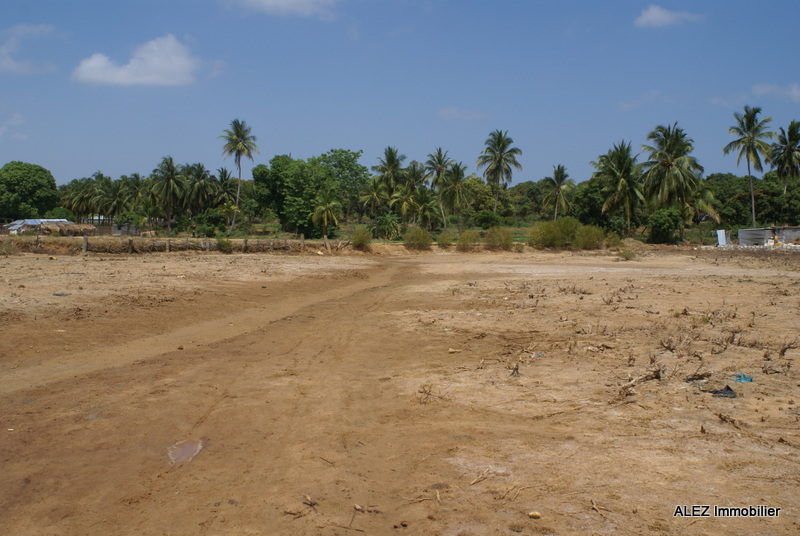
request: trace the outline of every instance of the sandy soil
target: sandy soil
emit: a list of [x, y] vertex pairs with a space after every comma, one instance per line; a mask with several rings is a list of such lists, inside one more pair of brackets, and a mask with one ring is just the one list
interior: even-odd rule
[[[0, 528], [7, 535], [377, 535], [616, 534], [800, 534], [800, 374], [797, 367], [800, 326], [800, 262], [797, 256], [762, 256], [733, 252], [671, 251], [643, 253], [628, 263], [608, 254], [455, 254], [319, 256], [237, 255], [55, 256], [29, 254], [0, 258], [0, 461]], [[675, 517], [677, 506], [780, 507], [778, 517]], [[728, 385], [737, 398], [713, 396]], [[735, 374], [752, 376], [753, 382], [737, 383]]]

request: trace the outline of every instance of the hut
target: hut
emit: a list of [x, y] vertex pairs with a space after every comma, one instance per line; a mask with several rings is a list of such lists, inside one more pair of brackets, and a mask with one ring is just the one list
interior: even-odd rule
[[28, 232], [32, 232], [44, 234], [59, 234], [62, 236], [73, 236], [92, 235], [96, 234], [96, 229], [94, 225], [88, 224], [76, 224], [64, 219], [21, 219], [4, 226], [4, 232], [11, 235], [16, 235]]

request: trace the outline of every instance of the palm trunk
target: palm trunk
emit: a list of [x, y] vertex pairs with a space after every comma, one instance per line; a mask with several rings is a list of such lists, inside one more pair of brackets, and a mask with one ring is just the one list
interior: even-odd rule
[[755, 203], [754, 196], [754, 189], [753, 178], [751, 174], [750, 163], [748, 159], [748, 176], [750, 188], [751, 205], [752, 217], [752, 224], [754, 229], [756, 225]]
[[239, 202], [240, 198], [241, 182], [241, 166], [239, 163], [238, 168], [238, 174], [237, 191], [235, 203], [235, 209], [233, 214], [232, 221], [231, 225], [229, 229], [229, 233], [234, 229], [236, 222], [236, 216], [238, 212]]

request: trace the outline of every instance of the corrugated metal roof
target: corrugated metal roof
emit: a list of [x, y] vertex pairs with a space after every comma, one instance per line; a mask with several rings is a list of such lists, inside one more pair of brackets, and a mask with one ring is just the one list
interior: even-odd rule
[[21, 220], [17, 220], [11, 223], [7, 226], [9, 230], [17, 230], [25, 226], [39, 226], [43, 223], [59, 223], [57, 222], [66, 223], [70, 221], [66, 219], [23, 219]]

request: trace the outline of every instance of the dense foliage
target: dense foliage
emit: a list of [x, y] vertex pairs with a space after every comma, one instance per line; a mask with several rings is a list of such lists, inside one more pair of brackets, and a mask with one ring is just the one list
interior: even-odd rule
[[[684, 238], [684, 231], [706, 222], [717, 222], [707, 229], [800, 224], [800, 123], [793, 121], [775, 134], [767, 129], [771, 118], [759, 119], [760, 108], [745, 107], [744, 112], [734, 114], [735, 124], [728, 130], [735, 138], [723, 149], [747, 163], [747, 175], [709, 173], [694, 156], [694, 141], [677, 123], [658, 125], [647, 134], [639, 154], [631, 141], [621, 140], [591, 163], [596, 171], [589, 177], [570, 178], [565, 165], [554, 165], [552, 176], [511, 184], [512, 172], [522, 170], [517, 158], [522, 154], [506, 131], [491, 131], [475, 164], [483, 176], [468, 173], [466, 165], [449, 157], [449, 152], [438, 146], [422, 160], [411, 160], [396, 147], [388, 146], [370, 169], [361, 162], [362, 152], [338, 148], [304, 160], [281, 154], [252, 168], [252, 180], [241, 179], [241, 158], [253, 159], [258, 150], [249, 126], [236, 119], [221, 137], [224, 155], [233, 156], [238, 178], [223, 167], [212, 173], [200, 163], [180, 164], [166, 155], [147, 177], [134, 173], [115, 180], [99, 171], [88, 178], [75, 179], [57, 189], [51, 174], [39, 166], [12, 161], [0, 170], [0, 216], [7, 219], [59, 214], [101, 224], [115, 223], [123, 228], [186, 232], [201, 236], [249, 232], [254, 224], [277, 222], [281, 231], [310, 237], [332, 236], [340, 226], [363, 222], [358, 240], [368, 245], [365, 232], [383, 240], [437, 233], [444, 244], [455, 242], [462, 249], [469, 249], [476, 239], [468, 228], [482, 228], [492, 247], [508, 248], [508, 236], [496, 230], [505, 227], [532, 227], [529, 242], [541, 247], [590, 247], [611, 235], [645, 234], [652, 242], [673, 242]], [[757, 178], [750, 172], [773, 168]]]
[[18, 219], [43, 217], [46, 213], [58, 206], [58, 193], [55, 179], [50, 171], [38, 165], [16, 161], [12, 161], [0, 168], [0, 214], [4, 218], [14, 220]]

